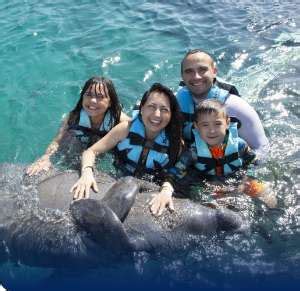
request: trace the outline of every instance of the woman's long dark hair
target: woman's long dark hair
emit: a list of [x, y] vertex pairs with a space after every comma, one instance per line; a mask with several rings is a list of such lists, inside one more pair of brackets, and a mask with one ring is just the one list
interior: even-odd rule
[[80, 114], [82, 107], [83, 96], [90, 87], [90, 86], [98, 84], [103, 84], [104, 89], [106, 96], [110, 96], [110, 107], [107, 109], [110, 111], [111, 117], [110, 123], [112, 128], [120, 122], [121, 108], [121, 107], [117, 93], [113, 84], [111, 80], [103, 77], [99, 77], [95, 76], [86, 81], [85, 85], [81, 91], [80, 98], [77, 103], [73, 110], [72, 110], [69, 115], [68, 126], [73, 125], [79, 122]]
[[171, 117], [170, 121], [166, 127], [165, 131], [170, 143], [169, 152], [169, 160], [168, 166], [173, 166], [175, 163], [180, 153], [182, 142], [182, 117], [179, 105], [175, 96], [171, 90], [167, 87], [159, 83], [154, 83], [149, 90], [145, 92], [140, 103], [139, 112], [141, 112], [141, 109], [147, 101], [149, 97], [152, 92], [157, 92], [165, 94], [168, 98], [170, 103]]

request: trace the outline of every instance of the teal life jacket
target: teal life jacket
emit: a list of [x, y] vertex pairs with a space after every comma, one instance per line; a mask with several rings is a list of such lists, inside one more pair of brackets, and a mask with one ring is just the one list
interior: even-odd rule
[[[146, 173], [150, 174], [154, 174], [159, 171], [166, 166], [169, 162], [169, 146], [170, 148], [169, 140], [166, 135], [165, 130], [162, 130], [156, 138], [151, 142], [147, 141], [145, 137], [145, 128], [140, 115], [139, 115], [134, 119], [132, 120], [128, 136], [123, 141], [119, 142], [116, 148], [116, 166], [125, 172], [135, 176], [140, 176]], [[147, 155], [143, 157], [142, 155], [144, 148], [148, 148], [149, 150]]]
[[244, 163], [240, 153], [241, 149], [245, 149], [246, 143], [244, 140], [238, 137], [237, 124], [233, 123], [229, 127], [227, 135], [227, 142], [223, 158], [219, 159], [213, 158], [207, 144], [201, 137], [198, 130], [194, 129], [192, 130], [194, 137], [194, 142], [192, 145], [192, 147], [196, 148], [197, 156], [197, 161], [194, 166], [204, 175], [216, 175], [215, 169], [217, 165], [223, 165], [223, 170], [224, 176], [228, 175], [235, 172], [242, 167]]
[[[176, 97], [178, 102], [180, 106], [183, 117], [183, 135], [184, 139], [191, 142], [193, 137], [192, 134], [193, 123], [194, 119], [195, 105], [192, 95], [188, 88], [185, 86], [180, 89], [177, 93]], [[227, 90], [219, 88], [218, 86], [214, 85], [213, 85], [210, 90], [209, 90], [206, 98], [204, 99], [216, 99], [222, 103], [223, 105], [230, 94]]]
[[92, 145], [94, 143], [105, 135], [106, 135], [108, 131], [110, 131], [113, 126], [114, 122], [114, 120], [109, 110], [105, 113], [104, 119], [99, 128], [100, 129], [92, 129], [91, 126], [91, 122], [89, 116], [85, 110], [81, 109], [78, 123], [69, 126], [68, 130], [75, 134], [76, 137], [84, 144], [88, 146]]

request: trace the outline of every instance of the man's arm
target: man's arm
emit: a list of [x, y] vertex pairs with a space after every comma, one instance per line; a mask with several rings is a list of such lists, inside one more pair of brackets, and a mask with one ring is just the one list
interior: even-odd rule
[[269, 142], [265, 134], [264, 128], [258, 115], [254, 108], [247, 103], [244, 99], [235, 95], [230, 95], [225, 103], [228, 115], [236, 118], [240, 121], [241, 125], [239, 129], [239, 136], [245, 140], [248, 144], [255, 152], [256, 156], [258, 160], [262, 160], [267, 157], [269, 149]]

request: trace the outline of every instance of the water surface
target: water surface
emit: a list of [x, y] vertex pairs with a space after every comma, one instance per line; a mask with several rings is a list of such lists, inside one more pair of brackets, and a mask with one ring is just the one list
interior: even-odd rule
[[[274, 290], [299, 284], [300, 269], [299, 148], [299, 92], [300, 51], [299, 8], [295, 1], [208, 1], [193, 0], [153, 1], [134, 0], [116, 1], [82, 1], [50, 0], [42, 1], [0, 0], [0, 81], [0, 120], [2, 131], [0, 142], [0, 162], [29, 163], [41, 155], [55, 134], [65, 113], [69, 112], [75, 105], [84, 82], [92, 75], [105, 75], [113, 80], [126, 112], [130, 112], [131, 106], [153, 82], [162, 82], [176, 91], [180, 77], [180, 62], [186, 50], [199, 47], [211, 52], [217, 60], [220, 76], [236, 85], [245, 99], [256, 108], [261, 117], [271, 144], [269, 164], [257, 175], [273, 183], [279, 198], [279, 210], [274, 213], [266, 210], [257, 213], [257, 219], [267, 230], [267, 235], [263, 236], [258, 232], [245, 237], [234, 236], [203, 241], [195, 252], [178, 256], [173, 260], [159, 263], [145, 260], [137, 260], [138, 274], [122, 278], [122, 271], [101, 269], [83, 276], [85, 284], [92, 278], [101, 286], [109, 285], [116, 288], [133, 282], [140, 287], [152, 283], [155, 288], [180, 288], [233, 289], [259, 287], [266, 289], [272, 286]], [[44, 270], [9, 264], [1, 267], [0, 282], [13, 290], [21, 286], [49, 283], [65, 278], [65, 286], [71, 286], [72, 274], [52, 275], [52, 270]]]

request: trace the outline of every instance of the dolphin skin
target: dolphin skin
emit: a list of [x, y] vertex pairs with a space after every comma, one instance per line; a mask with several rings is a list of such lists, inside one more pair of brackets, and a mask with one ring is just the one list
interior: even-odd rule
[[228, 209], [212, 209], [186, 199], [174, 198], [175, 212], [171, 213], [167, 211], [159, 218], [150, 214], [148, 203], [152, 193], [158, 190], [157, 185], [130, 177], [124, 177], [117, 181], [107, 174], [100, 172], [95, 173], [96, 180], [99, 188], [99, 193], [91, 192], [90, 198], [73, 201], [72, 195], [69, 191], [74, 182], [79, 178], [78, 173], [71, 171], [60, 172], [55, 170], [31, 178], [25, 175], [25, 165], [0, 164], [0, 205], [2, 210], [0, 214], [0, 263], [8, 260], [17, 261], [30, 266], [54, 267], [95, 266], [102, 264], [118, 263], [123, 260], [131, 260], [134, 252], [141, 251], [153, 252], [173, 248], [180, 248], [186, 245], [191, 236], [208, 235], [215, 234], [221, 231], [238, 231], [244, 228], [244, 222], [240, 215]]

